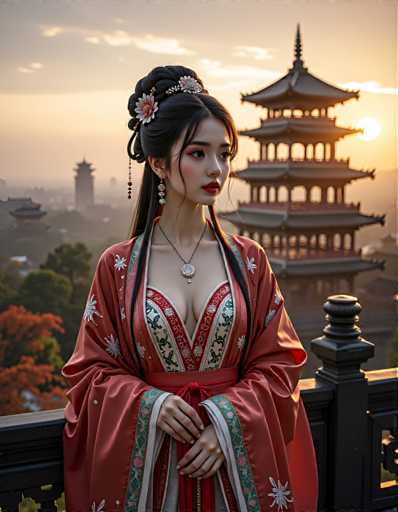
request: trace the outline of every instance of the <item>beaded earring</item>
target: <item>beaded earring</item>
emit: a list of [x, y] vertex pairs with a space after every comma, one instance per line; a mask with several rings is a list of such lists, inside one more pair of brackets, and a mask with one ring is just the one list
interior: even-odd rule
[[159, 203], [163, 205], [166, 203], [165, 194], [166, 187], [163, 181], [163, 178], [161, 178], [161, 182], [158, 185], [158, 187]]

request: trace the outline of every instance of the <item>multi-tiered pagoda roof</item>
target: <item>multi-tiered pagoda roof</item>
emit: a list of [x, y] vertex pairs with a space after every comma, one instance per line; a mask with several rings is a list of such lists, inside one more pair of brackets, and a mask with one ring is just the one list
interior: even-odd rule
[[362, 129], [338, 126], [335, 117], [329, 117], [329, 108], [354, 98], [359, 99], [359, 91], [344, 90], [327, 83], [309, 72], [303, 63], [300, 29], [298, 25], [296, 36], [294, 64], [281, 79], [258, 91], [241, 95], [241, 101], [249, 102], [266, 109], [266, 116], [257, 128], [240, 130], [240, 135], [248, 136], [259, 142], [259, 159], [248, 160], [247, 167], [234, 173], [233, 177], [244, 181], [250, 185], [250, 202], [239, 201], [237, 211], [221, 212], [220, 216], [236, 225], [240, 233], [256, 239], [265, 247], [274, 271], [286, 277], [296, 275], [330, 275], [339, 274], [354, 275], [359, 272], [376, 268], [383, 268], [383, 262], [362, 259], [360, 251], [355, 250], [355, 233], [360, 227], [377, 223], [384, 224], [385, 215], [364, 214], [360, 210], [361, 204], [348, 204], [345, 200], [345, 186], [356, 180], [375, 177], [375, 169], [359, 170], [351, 167], [349, 159], [337, 159], [335, 147], [338, 141], [348, 135], [359, 133]]

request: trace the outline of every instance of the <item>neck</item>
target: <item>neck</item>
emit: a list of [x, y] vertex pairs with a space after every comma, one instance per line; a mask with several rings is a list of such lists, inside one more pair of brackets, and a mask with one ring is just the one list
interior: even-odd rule
[[[166, 234], [169, 239], [176, 245], [180, 247], [190, 247], [197, 243], [203, 232], [207, 223], [204, 211], [204, 206], [199, 204], [185, 204], [187, 201], [182, 205], [179, 208], [171, 203], [165, 203], [162, 213], [158, 221], [160, 226]], [[155, 226], [153, 240], [155, 243], [168, 244], [160, 230]], [[204, 234], [202, 240], [214, 240], [215, 238], [210, 228], [206, 229]]]

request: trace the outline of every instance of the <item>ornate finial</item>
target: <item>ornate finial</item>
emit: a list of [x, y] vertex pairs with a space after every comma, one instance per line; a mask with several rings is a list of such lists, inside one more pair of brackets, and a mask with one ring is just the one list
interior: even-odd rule
[[294, 67], [302, 67], [304, 63], [302, 59], [301, 60], [302, 54], [302, 45], [301, 40], [300, 25], [298, 22], [297, 27], [295, 41], [295, 49], [294, 53], [295, 57], [294, 63]]

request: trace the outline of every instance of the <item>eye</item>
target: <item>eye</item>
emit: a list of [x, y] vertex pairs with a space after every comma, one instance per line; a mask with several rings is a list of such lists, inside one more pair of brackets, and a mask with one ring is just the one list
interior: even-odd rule
[[197, 154], [204, 155], [204, 151], [202, 150], [195, 150], [191, 152], [190, 155], [196, 157], [194, 158], [198, 157], [196, 156]]

